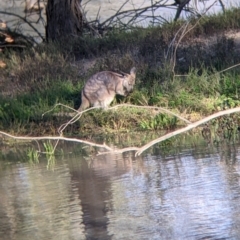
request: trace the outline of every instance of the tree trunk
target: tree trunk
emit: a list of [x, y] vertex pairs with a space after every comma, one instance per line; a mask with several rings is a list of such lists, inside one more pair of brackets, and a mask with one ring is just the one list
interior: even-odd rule
[[47, 41], [52, 41], [64, 39], [73, 37], [74, 36], [78, 36], [82, 34], [83, 19], [82, 16], [81, 5], [80, 7], [81, 0], [48, 0], [47, 6], [46, 9], [47, 23], [46, 28], [46, 37]]
[[178, 4], [178, 6], [177, 11], [175, 16], [174, 21], [177, 21], [180, 16], [181, 13], [183, 9], [190, 1], [191, 0], [175, 0], [176, 4]]

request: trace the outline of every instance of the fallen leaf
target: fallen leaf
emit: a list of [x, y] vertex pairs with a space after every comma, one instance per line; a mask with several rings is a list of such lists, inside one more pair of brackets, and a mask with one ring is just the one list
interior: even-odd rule
[[4, 63], [1, 59], [0, 62], [0, 68], [2, 68], [6, 67], [6, 63]]
[[7, 27], [6, 23], [2, 22], [0, 22], [0, 28], [6, 28]]
[[14, 40], [12, 37], [9, 36], [5, 38], [5, 42], [11, 43], [15, 41]]

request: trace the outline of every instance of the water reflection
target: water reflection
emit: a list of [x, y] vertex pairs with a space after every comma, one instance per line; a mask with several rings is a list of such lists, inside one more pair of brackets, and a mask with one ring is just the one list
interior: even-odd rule
[[78, 199], [71, 188], [71, 184], [69, 172], [64, 164], [56, 168], [54, 172], [46, 171], [46, 164], [39, 165], [35, 168], [30, 168], [25, 164], [16, 164], [0, 172], [1, 183], [0, 188], [1, 201], [0, 208], [0, 239], [55, 239], [53, 238], [66, 239], [73, 238], [78, 239], [82, 235], [83, 229], [81, 222], [81, 214], [82, 216], [81, 205]]
[[0, 239], [238, 239], [240, 232], [238, 226], [240, 222], [240, 207], [239, 203], [240, 193], [240, 147], [238, 143], [232, 144], [223, 143], [220, 148], [203, 145], [190, 149], [183, 149], [176, 155], [153, 155], [149, 154], [135, 159], [132, 153], [121, 155], [109, 155], [83, 159], [82, 155], [70, 156], [56, 159], [55, 171], [46, 170], [46, 162], [33, 166], [21, 163], [7, 165], [0, 161]]

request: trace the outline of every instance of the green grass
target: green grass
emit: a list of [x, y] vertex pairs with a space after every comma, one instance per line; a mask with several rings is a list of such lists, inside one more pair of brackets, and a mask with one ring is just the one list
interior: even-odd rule
[[53, 83], [40, 90], [36, 90], [33, 92], [23, 93], [12, 98], [0, 96], [0, 129], [11, 129], [15, 132], [26, 133], [32, 132], [32, 128], [36, 128], [36, 134], [40, 133], [46, 124], [50, 124], [51, 125], [50, 129], [55, 128], [54, 132], [58, 131], [56, 127], [61, 121], [65, 121], [56, 117], [53, 114], [69, 110], [62, 107], [57, 107], [50, 113], [43, 116], [42, 117], [43, 113], [47, 112], [53, 108], [55, 104], [60, 103], [73, 107], [74, 103], [75, 102], [79, 101], [80, 89], [79, 85], [75, 86], [72, 82], [55, 80]]
[[[189, 113], [196, 112], [206, 115], [218, 110], [227, 105], [231, 107], [239, 106], [240, 76], [239, 67], [219, 73], [226, 68], [240, 62], [240, 54], [236, 51], [237, 47], [232, 39], [226, 38], [223, 33], [227, 30], [240, 30], [240, 8], [234, 8], [223, 13], [216, 14], [198, 19], [190, 19], [189, 28], [197, 24], [184, 38], [177, 49], [175, 62], [170, 53], [166, 59], [166, 53], [173, 51], [169, 47], [171, 42], [176, 35], [177, 31], [186, 23], [182, 20], [156, 27], [142, 28], [136, 28], [126, 32], [115, 29], [100, 39], [85, 36], [69, 40], [68, 44], [57, 43], [41, 44], [37, 47], [16, 52], [9, 50], [0, 53], [1, 57], [8, 67], [0, 70], [0, 129], [8, 129], [18, 133], [43, 134], [47, 133], [56, 134], [58, 127], [69, 119], [58, 117], [54, 114], [67, 110], [60, 107], [42, 117], [42, 114], [53, 108], [56, 103], [61, 103], [77, 108], [80, 103], [80, 91], [86, 79], [93, 73], [103, 70], [109, 70], [129, 72], [132, 66], [137, 66], [137, 78], [134, 92], [127, 98], [118, 97], [113, 104], [125, 102], [137, 105], [146, 105], [163, 107]], [[157, 114], [149, 110], [142, 110], [130, 108], [120, 108], [116, 111], [104, 111], [98, 110], [89, 112], [83, 115], [80, 121], [67, 128], [70, 133], [78, 134], [84, 132], [88, 133], [94, 131], [112, 132], [117, 131], [152, 130], [175, 127], [179, 123], [167, 114]], [[209, 39], [213, 34], [217, 35], [217, 39], [212, 45], [193, 42], [196, 38]], [[89, 61], [91, 67], [85, 67]]]
[[[217, 110], [227, 103], [231, 108], [239, 105], [240, 76], [238, 72], [234, 72], [223, 74], [218, 74], [212, 71], [208, 71], [204, 69], [192, 69], [186, 77], [176, 77], [170, 80], [164, 81], [155, 77], [159, 74], [156, 72], [150, 83], [138, 82], [134, 91], [128, 98], [121, 98], [115, 100], [113, 104], [125, 102], [137, 105], [149, 106], [159, 106], [173, 109], [177, 109], [181, 112], [199, 112], [205, 115]], [[61, 107], [56, 108], [50, 113], [43, 117], [42, 114], [53, 108], [55, 104], [61, 103], [74, 108], [74, 101], [80, 101], [80, 91], [82, 82], [75, 86], [72, 81], [65, 81], [55, 80], [42, 84], [43, 88], [39, 90], [40, 88], [35, 89], [34, 93], [23, 93], [11, 98], [1, 96], [0, 101], [0, 125], [1, 129], [12, 128], [17, 125], [18, 132], [28, 132], [30, 127], [41, 122], [50, 123], [54, 129], [66, 120], [54, 117], [54, 114], [67, 110]], [[74, 132], [88, 132], [97, 129], [99, 133], [101, 130], [106, 132], [121, 131], [166, 129], [172, 128], [177, 126], [177, 120], [165, 114], [153, 115], [150, 110], [137, 110], [130, 108], [120, 108], [116, 111], [109, 111], [95, 110], [85, 114], [81, 118], [80, 123], [75, 124]], [[214, 99], [211, 101], [203, 101], [203, 99]]]

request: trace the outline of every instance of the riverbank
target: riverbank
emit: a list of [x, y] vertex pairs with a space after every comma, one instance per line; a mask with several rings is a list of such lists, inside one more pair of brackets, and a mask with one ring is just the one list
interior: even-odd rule
[[[88, 77], [99, 71], [106, 70], [129, 72], [132, 66], [137, 66], [137, 82], [133, 93], [127, 98], [117, 97], [112, 106], [123, 103], [141, 106], [150, 106], [163, 107], [193, 122], [205, 116], [223, 109], [239, 106], [240, 76], [240, 66], [233, 67], [240, 63], [240, 9], [236, 8], [217, 15], [205, 17], [200, 19], [193, 19], [189, 22], [180, 21], [159, 27], [134, 29], [130, 32], [122, 32], [117, 29], [98, 39], [89, 37], [78, 38], [73, 40], [67, 39], [65, 43], [43, 44], [33, 48], [19, 49], [5, 49], [0, 53], [2, 61], [7, 65], [0, 69], [0, 129], [11, 133], [35, 136], [50, 134], [57, 135], [60, 126], [70, 120], [69, 114], [64, 114], [72, 111], [64, 107], [56, 107], [53, 111], [49, 112], [58, 102], [76, 109], [80, 104], [80, 91]], [[122, 107], [115, 110], [104, 111], [94, 110], [84, 113], [78, 121], [68, 126], [63, 132], [68, 135], [76, 135], [84, 137], [96, 134], [107, 133], [152, 130], [171, 129], [183, 124], [177, 118], [156, 109]]]

